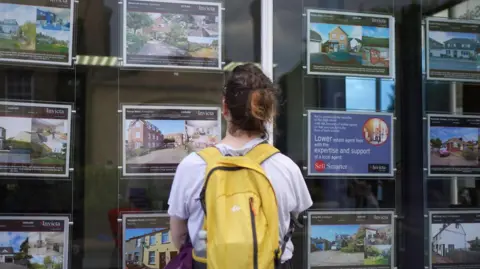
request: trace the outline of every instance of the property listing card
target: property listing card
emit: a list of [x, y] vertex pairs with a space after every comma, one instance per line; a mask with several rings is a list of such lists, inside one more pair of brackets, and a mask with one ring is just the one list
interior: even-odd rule
[[220, 141], [221, 132], [220, 109], [216, 107], [162, 106], [138, 106], [124, 105], [123, 110], [123, 176], [140, 176], [173, 175], [182, 159], [191, 153], [216, 144]]
[[446, 269], [463, 268], [476, 269], [480, 268], [480, 211], [430, 211], [430, 268], [435, 269]]
[[60, 65], [71, 65], [72, 61], [72, 48], [73, 32], [72, 28], [74, 20], [74, 0], [0, 0], [0, 61], [9, 62], [41, 64]]
[[56, 177], [68, 177], [70, 165], [71, 117], [71, 105], [36, 103], [8, 102], [0, 101], [0, 176]]
[[392, 211], [378, 212], [308, 212], [308, 269], [348, 269], [361, 268], [390, 269], [394, 267], [393, 262], [394, 248], [394, 215]]

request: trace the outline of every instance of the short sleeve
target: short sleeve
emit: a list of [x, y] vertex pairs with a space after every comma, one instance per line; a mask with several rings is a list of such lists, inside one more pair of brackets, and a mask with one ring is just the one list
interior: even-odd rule
[[190, 154], [181, 161], [177, 168], [172, 185], [168, 202], [169, 207], [168, 212], [169, 216], [177, 217], [185, 220], [189, 218], [190, 214], [188, 208], [190, 197], [190, 186], [192, 186], [192, 183], [197, 175], [191, 171], [198, 169], [198, 163], [193, 160], [198, 155]]
[[304, 178], [299, 168], [295, 164], [295, 169], [293, 169], [292, 174], [292, 182], [294, 194], [295, 196], [296, 204], [292, 212], [295, 213], [300, 213], [306, 210], [312, 206], [313, 204], [311, 197]]

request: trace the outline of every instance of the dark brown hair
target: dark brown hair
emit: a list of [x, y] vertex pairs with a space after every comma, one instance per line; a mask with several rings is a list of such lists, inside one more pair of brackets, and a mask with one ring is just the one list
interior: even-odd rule
[[249, 135], [258, 135], [267, 136], [267, 132], [265, 124], [273, 121], [276, 115], [277, 101], [277, 90], [272, 82], [258, 67], [253, 64], [244, 64], [236, 67], [232, 72], [224, 88], [224, 99], [227, 107], [230, 113], [230, 125], [228, 131], [232, 134], [239, 132], [245, 132]]

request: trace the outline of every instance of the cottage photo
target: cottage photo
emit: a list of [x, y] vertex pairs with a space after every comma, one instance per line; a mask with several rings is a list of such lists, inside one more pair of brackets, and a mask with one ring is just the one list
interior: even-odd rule
[[480, 259], [480, 223], [440, 223], [431, 225], [431, 248], [432, 264], [463, 263], [467, 264], [472, 263], [478, 263]]
[[0, 49], [14, 51], [36, 51], [36, 6], [4, 3], [0, 3]]
[[178, 164], [185, 157], [192, 152], [195, 152], [218, 143], [220, 138], [218, 137], [220, 124], [217, 120], [139, 120], [126, 120], [125, 125], [125, 146], [126, 160], [127, 164]]
[[185, 14], [161, 13], [135, 12], [128, 12], [126, 16], [127, 35], [126, 38], [127, 54], [130, 55], [177, 57], [192, 58], [200, 58], [219, 59], [219, 16], [204, 16]]
[[480, 41], [480, 35], [472, 33], [451, 32], [435, 31], [428, 31], [429, 45], [428, 51], [429, 55], [429, 68], [436, 70], [470, 71], [477, 72], [480, 67], [479, 47]]
[[311, 225], [310, 244], [309, 263], [311, 267], [320, 266], [349, 266], [372, 265], [389, 265], [391, 261], [391, 251], [393, 231], [391, 229], [391, 225], [362, 225], [353, 224], [349, 225]]
[[70, 35], [71, 24], [70, 19], [70, 10], [68, 9], [43, 7], [38, 7], [36, 11], [37, 16], [36, 19], [36, 51], [40, 52], [44, 52], [68, 54], [69, 53]]
[[390, 35], [389, 28], [355, 25], [348, 25], [321, 23], [310, 23], [308, 49], [310, 61], [310, 65], [335, 66], [363, 67], [368, 66], [384, 67], [388, 68], [390, 65]]
[[479, 128], [455, 127], [448, 127], [437, 126], [433, 127], [430, 127], [430, 135], [429, 139], [430, 143], [430, 166], [469, 167], [467, 166], [475, 167], [479, 167], [479, 151], [478, 146], [479, 132]]
[[126, 228], [125, 231], [124, 254], [125, 269], [162, 269], [179, 253], [171, 241], [171, 234], [168, 227], [159, 227], [157, 228]]
[[20, 269], [24, 268], [29, 269], [63, 269], [64, 233], [62, 232], [15, 232], [0, 232], [0, 269]]
[[13, 117], [0, 117], [0, 164], [24, 164], [65, 165], [69, 141], [68, 124], [68, 120], [41, 119], [37, 119]]

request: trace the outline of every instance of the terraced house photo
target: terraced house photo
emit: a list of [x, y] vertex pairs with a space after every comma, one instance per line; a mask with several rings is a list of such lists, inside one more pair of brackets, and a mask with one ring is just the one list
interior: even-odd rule
[[171, 234], [169, 228], [135, 228], [133, 229], [126, 229], [125, 233], [126, 237], [124, 253], [125, 269], [161, 269], [165, 268], [166, 264], [178, 254], [178, 250], [176, 249], [171, 241]]

